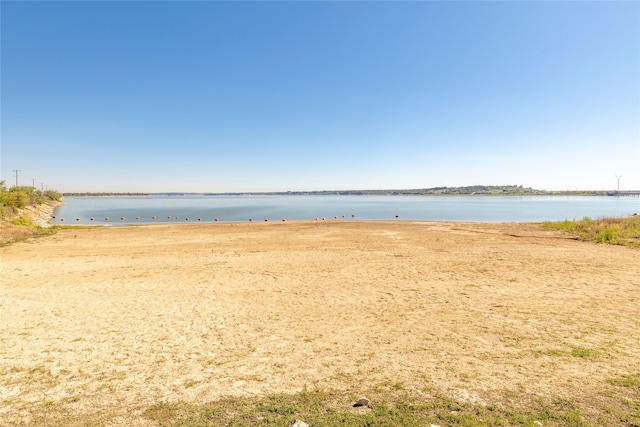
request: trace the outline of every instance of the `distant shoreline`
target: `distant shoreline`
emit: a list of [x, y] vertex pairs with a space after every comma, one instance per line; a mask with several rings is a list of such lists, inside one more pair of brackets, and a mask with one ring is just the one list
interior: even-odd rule
[[360, 196], [374, 195], [379, 196], [499, 196], [587, 196], [611, 196], [633, 194], [640, 194], [640, 190], [632, 191], [598, 190], [570, 191], [554, 191], [533, 189], [514, 185], [512, 186], [477, 186], [455, 187], [439, 187], [419, 189], [391, 190], [337, 190], [303, 191], [259, 192], [76, 192], [62, 193], [66, 197], [141, 197], [164, 196], [289, 196]]
[[363, 193], [351, 192], [250, 192], [224, 193], [173, 192], [143, 193], [63, 193], [63, 197], [150, 197], [163, 196], [176, 197], [199, 196], [211, 197], [222, 196], [414, 196], [431, 197], [454, 196], [483, 197], [494, 197], [498, 196], [511, 197], [534, 196], [579, 196], [607, 197], [634, 195], [640, 194], [640, 190], [633, 191], [621, 191], [618, 193], [614, 191], [576, 191], [572, 192], [558, 191], [542, 193], [521, 193], [499, 194], [474, 194], [452, 193], [434, 194], [426, 193], [422, 194], [412, 193], [385, 193], [367, 192]]

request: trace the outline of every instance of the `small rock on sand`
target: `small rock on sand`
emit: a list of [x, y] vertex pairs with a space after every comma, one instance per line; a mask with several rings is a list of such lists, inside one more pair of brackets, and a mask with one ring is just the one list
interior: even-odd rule
[[356, 407], [368, 406], [369, 404], [369, 400], [365, 397], [360, 397], [353, 406]]

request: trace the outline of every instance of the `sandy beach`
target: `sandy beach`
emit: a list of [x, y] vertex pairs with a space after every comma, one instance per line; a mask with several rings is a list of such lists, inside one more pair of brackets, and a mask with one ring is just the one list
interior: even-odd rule
[[[51, 236], [0, 248], [0, 425], [42, 424], [60, 414], [96, 414], [107, 425], [156, 425], [143, 414], [153, 403], [180, 401], [203, 403], [225, 396], [293, 393], [312, 388], [343, 390], [359, 396], [383, 384], [397, 384], [426, 398], [437, 392], [462, 401], [485, 405], [510, 399], [563, 398], [576, 402], [582, 412], [599, 411], [610, 381], [640, 372], [640, 250], [630, 248], [581, 242], [535, 224], [498, 224], [415, 222], [327, 221], [66, 228]], [[629, 389], [629, 400], [638, 402], [638, 389]]]

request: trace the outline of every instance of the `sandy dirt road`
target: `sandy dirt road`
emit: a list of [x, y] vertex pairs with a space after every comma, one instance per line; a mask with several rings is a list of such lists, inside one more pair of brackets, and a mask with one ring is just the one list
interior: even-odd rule
[[584, 402], [586, 410], [609, 379], [640, 372], [640, 250], [575, 241], [534, 224], [484, 224], [413, 222], [324, 221], [318, 222], [165, 225], [63, 229], [53, 236], [0, 248], [0, 425], [18, 425], [45, 411], [108, 412], [111, 425], [148, 425], [141, 412], [155, 402], [170, 401], [206, 402], [226, 395], [261, 395], [278, 392], [293, 393], [305, 388], [353, 389], [356, 394], [378, 384], [393, 383], [411, 390], [437, 390], [458, 399], [484, 404], [508, 396], [557, 396]]

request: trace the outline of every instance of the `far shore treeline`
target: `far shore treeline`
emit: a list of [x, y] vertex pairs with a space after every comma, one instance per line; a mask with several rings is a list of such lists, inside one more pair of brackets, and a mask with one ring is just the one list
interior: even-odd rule
[[507, 195], [513, 196], [534, 195], [568, 195], [591, 196], [609, 196], [616, 195], [617, 191], [551, 191], [534, 189], [517, 185], [494, 186], [480, 185], [452, 187], [439, 187], [415, 189], [385, 190], [341, 190], [307, 191], [261, 192], [206, 192], [202, 193], [190, 192], [156, 192], [152, 193], [138, 192], [74, 192], [64, 193], [64, 196], [75, 197], [85, 196], [89, 197], [94, 196], [178, 196], [191, 195], [214, 196], [225, 196], [274, 195], [280, 196], [285, 195], [327, 195], [378, 195], [383, 196], [405, 195], [428, 196], [453, 195], [490, 195], [494, 196]]

